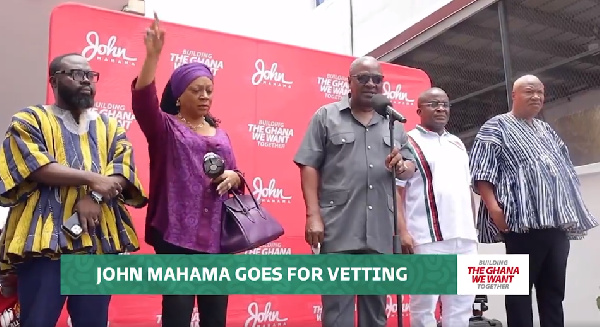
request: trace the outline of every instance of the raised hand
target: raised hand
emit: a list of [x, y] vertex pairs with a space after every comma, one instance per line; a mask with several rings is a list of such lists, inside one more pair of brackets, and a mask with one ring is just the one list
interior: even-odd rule
[[150, 56], [159, 56], [162, 50], [164, 43], [165, 31], [160, 28], [160, 22], [155, 11], [154, 16], [154, 20], [150, 26], [146, 31], [144, 42], [146, 47], [147, 55]]

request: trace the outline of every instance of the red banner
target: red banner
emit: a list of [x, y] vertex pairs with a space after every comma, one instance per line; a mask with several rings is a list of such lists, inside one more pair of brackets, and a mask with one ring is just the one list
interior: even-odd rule
[[[286, 234], [277, 241], [248, 254], [307, 254], [311, 251], [304, 241], [304, 210], [298, 170], [292, 161], [312, 114], [322, 105], [335, 101], [348, 92], [347, 79], [349, 65], [354, 58], [163, 22], [167, 36], [157, 76], [158, 87], [161, 91], [174, 68], [186, 62], [204, 62], [213, 69], [215, 76], [215, 89], [212, 113], [219, 118], [231, 137], [238, 163], [246, 175], [254, 193], [284, 226]], [[145, 53], [143, 37], [150, 20], [137, 16], [74, 4], [64, 4], [53, 10], [50, 26], [50, 59], [61, 54], [75, 52], [86, 56], [94, 70], [100, 72], [95, 108], [100, 112], [117, 118], [128, 130], [128, 135], [136, 150], [136, 162], [141, 174], [141, 181], [148, 190], [149, 180], [147, 144], [130, 109], [131, 100], [130, 83], [139, 72]], [[321, 308], [319, 296], [235, 296], [230, 299], [228, 322], [232, 326], [259, 327], [288, 326], [320, 326]], [[416, 121], [416, 100], [420, 92], [430, 87], [429, 77], [420, 70], [388, 64], [382, 64], [386, 80], [384, 89], [396, 108], [408, 118], [407, 128], [412, 128]], [[110, 327], [160, 326], [160, 296], [114, 296], [110, 309]], [[388, 296], [387, 313], [390, 319], [389, 326], [396, 326], [398, 308], [394, 296]], [[142, 240], [145, 210], [133, 210], [133, 214]], [[408, 305], [405, 297], [402, 311], [408, 327]], [[141, 253], [153, 253], [152, 248], [143, 243]], [[191, 326], [198, 326], [198, 316], [195, 311]], [[59, 326], [65, 326], [68, 316], [64, 313]], [[48, 85], [48, 103], [53, 102], [51, 89]]]

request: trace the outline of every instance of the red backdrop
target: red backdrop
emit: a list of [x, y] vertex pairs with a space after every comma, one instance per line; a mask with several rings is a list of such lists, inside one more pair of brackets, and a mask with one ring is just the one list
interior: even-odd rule
[[[161, 91], [174, 68], [182, 63], [201, 61], [213, 68], [215, 75], [215, 98], [212, 113], [219, 118], [231, 137], [240, 167], [245, 172], [255, 194], [284, 225], [285, 235], [275, 242], [251, 252], [255, 254], [307, 254], [311, 251], [304, 241], [304, 210], [298, 171], [292, 161], [311, 116], [320, 106], [334, 101], [347, 92], [347, 71], [354, 58], [168, 23], [162, 23], [167, 32], [165, 46], [157, 75], [157, 84]], [[147, 143], [130, 110], [130, 84], [140, 69], [145, 53], [143, 35], [151, 20], [137, 16], [74, 4], [67, 4], [56, 7], [51, 16], [49, 58], [65, 53], [76, 52], [88, 58], [93, 69], [100, 72], [96, 102], [96, 110], [120, 119], [136, 149], [136, 161], [142, 182], [147, 189], [149, 181]], [[235, 296], [230, 299], [228, 325], [254, 327], [297, 326], [320, 326], [321, 309], [319, 296]], [[412, 128], [417, 121], [415, 101], [420, 93], [431, 86], [429, 78], [423, 71], [395, 65], [382, 64], [386, 80], [384, 88], [398, 110], [408, 118], [407, 129]], [[113, 297], [110, 309], [110, 327], [158, 326], [160, 321], [160, 296], [120, 296]], [[389, 326], [396, 326], [397, 306], [394, 296], [388, 296], [387, 313], [390, 318]], [[133, 211], [138, 232], [143, 240], [143, 224], [145, 213], [144, 209]], [[402, 312], [407, 327], [408, 304], [405, 296]], [[140, 253], [153, 253], [151, 248], [143, 243]], [[68, 317], [64, 312], [59, 326], [65, 326]], [[195, 312], [191, 326], [197, 326], [198, 316]], [[48, 88], [48, 102], [52, 102], [52, 91]]]

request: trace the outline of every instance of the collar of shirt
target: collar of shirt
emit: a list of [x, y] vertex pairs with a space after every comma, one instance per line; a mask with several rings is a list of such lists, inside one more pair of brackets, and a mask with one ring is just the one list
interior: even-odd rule
[[436, 132], [430, 130], [426, 128], [421, 125], [417, 124], [415, 128], [421, 132], [422, 133], [427, 135], [438, 136], [448, 136], [451, 134], [446, 130], [444, 130], [444, 131], [441, 135]]
[[72, 133], [80, 135], [89, 132], [89, 123], [96, 120], [99, 114], [94, 110], [90, 108], [83, 110], [81, 114], [79, 119], [79, 123], [75, 120], [73, 116], [69, 110], [61, 108], [55, 105], [49, 105], [49, 110], [64, 123], [65, 127]]
[[415, 128], [422, 136], [429, 140], [435, 140], [444, 143], [442, 144], [452, 145], [457, 147], [461, 150], [467, 152], [466, 148], [460, 139], [452, 134], [446, 130], [440, 135], [439, 133], [430, 130], [422, 126], [417, 124]]
[[[350, 108], [350, 99], [351, 95], [349, 92], [348, 94], [342, 97], [338, 103], [339, 103], [339, 110], [340, 112]], [[375, 113], [369, 124], [369, 126], [377, 124], [384, 121], [387, 122], [387, 119], [385, 119], [380, 115]]]
[[339, 102], [340, 103], [339, 110], [342, 111], [346, 109], [350, 109], [350, 93], [348, 93], [348, 94], [342, 97]]

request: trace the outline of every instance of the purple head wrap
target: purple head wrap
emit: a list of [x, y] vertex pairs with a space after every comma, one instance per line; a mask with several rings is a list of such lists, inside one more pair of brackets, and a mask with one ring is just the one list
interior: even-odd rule
[[188, 86], [193, 81], [200, 77], [207, 77], [213, 81], [213, 75], [209, 67], [202, 63], [188, 63], [178, 67], [172, 74], [170, 79], [171, 89], [173, 93], [174, 98], [178, 99]]

